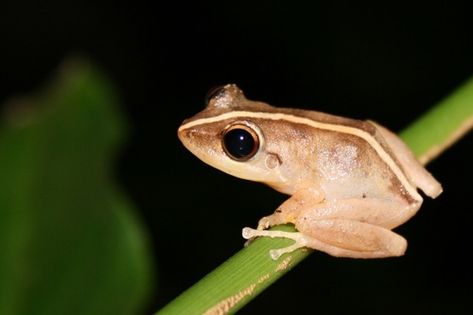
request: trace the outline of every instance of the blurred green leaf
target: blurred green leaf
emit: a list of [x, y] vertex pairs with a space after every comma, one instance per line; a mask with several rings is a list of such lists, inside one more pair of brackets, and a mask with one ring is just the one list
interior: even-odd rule
[[117, 109], [117, 98], [107, 79], [87, 62], [75, 61], [62, 67], [57, 79], [37, 97], [9, 102], [7, 115], [3, 115], [0, 132], [0, 314], [135, 314], [141, 310], [149, 295], [152, 281], [151, 260], [144, 231], [131, 206], [114, 184], [112, 174], [117, 148], [124, 136], [124, 123]]

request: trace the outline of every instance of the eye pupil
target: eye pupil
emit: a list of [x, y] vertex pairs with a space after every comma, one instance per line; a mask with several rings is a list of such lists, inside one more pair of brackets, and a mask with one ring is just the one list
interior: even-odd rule
[[242, 128], [235, 128], [227, 131], [224, 136], [223, 140], [224, 148], [227, 154], [232, 158], [236, 160], [247, 160], [253, 156], [256, 152], [258, 148], [258, 141], [256, 137], [251, 133], [249, 131]]

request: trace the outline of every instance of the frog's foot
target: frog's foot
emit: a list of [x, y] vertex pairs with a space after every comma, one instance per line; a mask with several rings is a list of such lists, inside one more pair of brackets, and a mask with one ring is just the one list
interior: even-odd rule
[[269, 254], [273, 260], [277, 260], [283, 254], [292, 252], [298, 249], [307, 245], [307, 239], [302, 233], [296, 232], [273, 231], [261, 230], [256, 230], [248, 227], [244, 227], [242, 231], [243, 238], [247, 239], [251, 239], [260, 236], [265, 236], [273, 238], [286, 238], [291, 239], [295, 241], [295, 243], [287, 247], [279, 249], [274, 249], [270, 250]]

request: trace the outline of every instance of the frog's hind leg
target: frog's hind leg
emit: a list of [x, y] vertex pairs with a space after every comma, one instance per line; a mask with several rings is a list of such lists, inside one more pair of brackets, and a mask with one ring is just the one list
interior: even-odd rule
[[407, 246], [407, 241], [401, 236], [386, 228], [359, 221], [342, 219], [321, 219], [323, 220], [296, 221], [296, 228], [306, 236], [306, 246], [312, 248], [325, 252], [333, 256], [341, 257], [362, 258], [379, 258], [397, 256], [403, 255]]
[[362, 258], [380, 258], [398, 256], [403, 255], [407, 247], [407, 241], [401, 236], [387, 229], [366, 223], [349, 220], [334, 219], [332, 220], [318, 220], [311, 222], [310, 227], [306, 225], [298, 226], [296, 222], [296, 226], [301, 232], [292, 232], [260, 230], [256, 230], [249, 228], [243, 228], [243, 238], [248, 239], [260, 236], [283, 238], [287, 238], [295, 241], [294, 244], [284, 248], [271, 250], [270, 255], [273, 260], [277, 259], [282, 255], [293, 251], [302, 247], [306, 247], [318, 250], [337, 257]]
[[296, 241], [291, 245], [284, 248], [270, 250], [270, 255], [273, 260], [277, 260], [283, 254], [292, 252], [300, 248], [308, 246], [309, 239], [301, 233], [297, 232], [289, 232], [274, 230], [256, 230], [248, 227], [244, 227], [242, 233], [243, 237], [246, 239], [251, 239], [255, 237], [261, 236], [265, 236], [275, 238], [286, 238]]

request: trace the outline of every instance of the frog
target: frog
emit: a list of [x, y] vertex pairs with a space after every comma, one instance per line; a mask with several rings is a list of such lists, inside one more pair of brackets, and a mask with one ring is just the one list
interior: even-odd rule
[[[434, 199], [442, 193], [442, 186], [423, 166], [404, 142], [396, 134], [372, 120], [361, 120], [343, 117], [306, 109], [276, 107], [263, 102], [248, 99], [236, 84], [227, 84], [216, 89], [208, 95], [205, 109], [183, 122], [178, 129], [178, 138], [189, 151], [205, 163], [235, 177], [265, 184], [280, 192], [290, 196], [272, 214], [261, 218], [256, 228], [244, 227], [241, 235], [249, 241], [259, 237], [288, 238], [294, 242], [287, 247], [271, 249], [269, 253], [271, 258], [276, 260], [283, 255], [301, 248], [308, 248], [320, 251], [336, 257], [359, 258], [378, 258], [403, 256], [407, 247], [406, 239], [392, 230], [413, 217], [422, 205], [423, 198], [417, 190]], [[269, 228], [283, 224], [293, 224], [296, 232], [282, 231]]]

